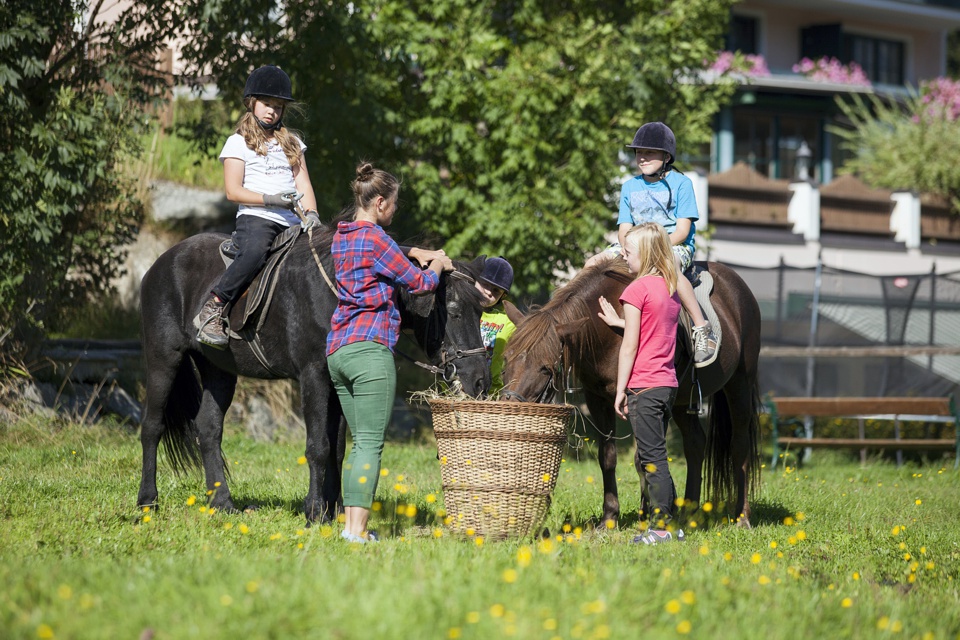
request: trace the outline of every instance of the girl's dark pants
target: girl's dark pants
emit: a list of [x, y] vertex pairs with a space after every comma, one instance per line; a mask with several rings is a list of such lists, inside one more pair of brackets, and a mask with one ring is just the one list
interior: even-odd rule
[[268, 253], [276, 236], [288, 227], [254, 215], [242, 214], [237, 217], [235, 241], [239, 251], [234, 260], [222, 275], [218, 284], [213, 287], [212, 292], [225, 303], [235, 302], [244, 292], [266, 262]]
[[666, 433], [677, 388], [673, 387], [654, 387], [639, 389], [627, 389], [628, 399], [628, 416], [636, 439], [638, 470], [640, 474], [642, 487], [649, 499], [652, 513], [646, 515], [666, 521], [673, 515], [676, 497], [676, 491], [668, 466], [666, 444]]

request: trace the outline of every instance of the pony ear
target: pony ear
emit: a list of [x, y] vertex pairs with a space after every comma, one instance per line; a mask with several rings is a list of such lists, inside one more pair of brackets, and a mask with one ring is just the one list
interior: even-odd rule
[[401, 297], [405, 308], [410, 312], [417, 316], [425, 318], [430, 316], [435, 304], [436, 298], [435, 292], [418, 295], [412, 295], [406, 289], [401, 289]]
[[519, 325], [520, 323], [526, 316], [518, 307], [508, 300], [503, 300], [503, 304], [505, 312], [509, 320], [515, 325]]
[[584, 325], [591, 321], [589, 318], [582, 318], [575, 321], [557, 325], [556, 330], [561, 342], [567, 343], [571, 337], [576, 336], [581, 330]]

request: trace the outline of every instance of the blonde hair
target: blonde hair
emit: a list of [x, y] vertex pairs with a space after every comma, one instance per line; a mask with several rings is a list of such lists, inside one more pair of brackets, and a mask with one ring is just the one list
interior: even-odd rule
[[637, 273], [637, 278], [652, 275], [658, 275], [662, 277], [667, 285], [670, 296], [676, 291], [678, 274], [676, 269], [674, 253], [666, 229], [661, 225], [654, 222], [648, 222], [632, 227], [625, 237], [625, 245], [637, 253], [640, 267]]
[[[242, 136], [248, 148], [263, 156], [267, 155], [267, 137], [265, 131], [258, 123], [253, 114], [253, 106], [257, 96], [251, 96], [243, 100], [247, 110], [240, 119], [236, 127], [236, 132]], [[300, 162], [301, 152], [299, 133], [284, 126], [281, 126], [273, 132], [285, 155], [290, 166], [295, 166]], [[284, 102], [284, 115], [291, 111], [295, 112], [299, 109], [296, 104], [291, 102]]]

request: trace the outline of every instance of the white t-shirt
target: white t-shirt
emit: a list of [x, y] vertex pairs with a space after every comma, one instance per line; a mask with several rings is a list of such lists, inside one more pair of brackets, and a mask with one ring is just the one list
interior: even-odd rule
[[[221, 163], [227, 158], [239, 158], [245, 163], [242, 187], [261, 194], [276, 194], [296, 190], [293, 171], [279, 143], [272, 141], [267, 142], [267, 155], [263, 156], [250, 149], [241, 135], [236, 133], [228, 138], [219, 156]], [[237, 215], [253, 215], [287, 226], [301, 223], [296, 214], [288, 209], [240, 204]], [[298, 139], [302, 155], [307, 146]]]

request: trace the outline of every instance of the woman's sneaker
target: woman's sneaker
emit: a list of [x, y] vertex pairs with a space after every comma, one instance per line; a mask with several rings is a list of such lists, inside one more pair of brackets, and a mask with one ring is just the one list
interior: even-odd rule
[[693, 327], [692, 334], [694, 345], [694, 360], [696, 368], [701, 368], [713, 363], [718, 354], [718, 342], [716, 337], [709, 322], [700, 327]]
[[368, 531], [365, 536], [351, 533], [345, 530], [342, 530], [341, 537], [349, 542], [361, 544], [374, 543], [379, 542], [379, 538], [374, 532]]
[[633, 538], [632, 543], [650, 545], [676, 540], [681, 542], [685, 540], [685, 536], [681, 528], [673, 532], [666, 530], [655, 530], [651, 529]]

